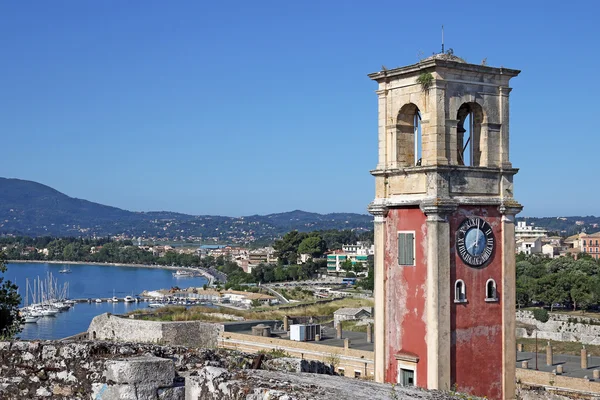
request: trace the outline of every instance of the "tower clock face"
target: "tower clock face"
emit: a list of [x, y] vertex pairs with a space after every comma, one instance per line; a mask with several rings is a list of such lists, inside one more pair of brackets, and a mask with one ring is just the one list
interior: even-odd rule
[[495, 240], [491, 226], [482, 218], [475, 217], [465, 219], [458, 228], [456, 240], [456, 249], [462, 261], [468, 265], [476, 267], [482, 266], [489, 261], [493, 253], [495, 246]]

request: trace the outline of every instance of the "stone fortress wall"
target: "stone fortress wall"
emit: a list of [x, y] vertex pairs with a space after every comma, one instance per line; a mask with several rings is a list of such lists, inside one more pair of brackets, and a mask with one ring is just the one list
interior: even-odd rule
[[167, 322], [142, 320], [120, 317], [107, 313], [94, 317], [88, 329], [88, 340], [109, 340], [127, 342], [152, 343], [193, 347], [216, 348], [218, 344], [218, 337], [223, 328], [223, 324], [208, 323], [197, 321]]
[[[517, 328], [516, 333], [519, 338], [534, 338], [537, 330], [537, 338], [546, 340], [578, 342], [586, 344], [600, 345], [600, 320], [594, 318], [584, 317], [577, 317], [556, 313], [550, 313], [550, 319], [544, 323], [535, 319], [531, 311], [523, 311], [519, 310], [517, 313], [517, 321], [536, 329]], [[575, 319], [580, 322], [574, 322]]]
[[388, 400], [392, 398], [418, 398], [424, 400], [459, 399], [455, 394], [430, 392], [414, 388], [397, 387], [335, 376], [316, 374], [331, 372], [331, 368], [322, 363], [296, 359], [273, 359], [263, 355], [261, 363], [257, 356], [228, 350], [197, 349], [173, 346], [95, 341], [65, 342], [50, 341], [36, 342], [0, 342], [0, 399], [42, 399], [147, 400], [248, 400], [271, 399], [304, 400], [313, 399], [330, 400], [343, 398], [361, 400]]

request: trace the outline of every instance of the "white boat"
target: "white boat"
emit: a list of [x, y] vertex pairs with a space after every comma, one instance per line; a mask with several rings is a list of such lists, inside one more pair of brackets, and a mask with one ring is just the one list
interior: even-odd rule
[[64, 266], [60, 271], [59, 269], [59, 273], [70, 273], [72, 272], [69, 266]]
[[119, 301], [119, 299], [118, 298], [113, 296], [112, 301], [112, 302], [116, 302], [115, 303]]
[[33, 316], [29, 314], [25, 314], [23, 317], [24, 324], [25, 323], [37, 323], [37, 321], [42, 317], [39, 317]]
[[195, 274], [191, 271], [183, 270], [177, 270], [176, 272], [172, 274], [174, 278], [185, 277], [193, 277], [194, 275]]
[[165, 307], [165, 304], [161, 303], [149, 303], [148, 307], [153, 308], [160, 308]]
[[42, 309], [41, 312], [43, 316], [55, 316], [59, 311], [59, 310], [52, 308], [48, 307]]
[[107, 300], [108, 303], [112, 303], [114, 301], [110, 298], [108, 299]]
[[133, 302], [136, 300], [131, 296], [127, 296], [124, 298], [124, 302], [127, 303]]
[[94, 301], [97, 303], [102, 303], [102, 299], [98, 298]]

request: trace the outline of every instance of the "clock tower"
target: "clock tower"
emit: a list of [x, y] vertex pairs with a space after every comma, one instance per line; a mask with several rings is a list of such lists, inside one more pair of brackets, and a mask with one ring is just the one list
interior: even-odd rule
[[376, 194], [368, 209], [375, 217], [375, 380], [381, 382], [390, 382], [432, 389], [448, 390], [455, 388], [459, 391], [495, 399], [515, 398], [515, 256], [514, 217], [523, 208], [513, 197], [513, 176], [518, 172], [509, 161], [509, 80], [519, 74], [518, 70], [470, 64], [451, 53], [434, 55], [413, 65], [372, 73], [369, 77], [378, 83], [378, 163], [374, 171]]

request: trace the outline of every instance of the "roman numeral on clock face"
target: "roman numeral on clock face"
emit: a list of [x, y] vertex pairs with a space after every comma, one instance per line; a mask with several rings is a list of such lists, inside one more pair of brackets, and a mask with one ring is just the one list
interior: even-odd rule
[[456, 232], [456, 240], [455, 244], [457, 253], [462, 261], [469, 266], [478, 267], [484, 266], [493, 256], [495, 247], [495, 240], [493, 230], [487, 221], [482, 218], [476, 217], [472, 217], [464, 220], [458, 228]]

